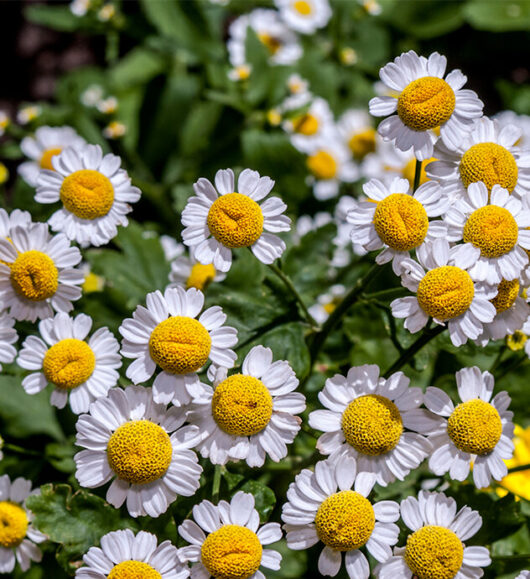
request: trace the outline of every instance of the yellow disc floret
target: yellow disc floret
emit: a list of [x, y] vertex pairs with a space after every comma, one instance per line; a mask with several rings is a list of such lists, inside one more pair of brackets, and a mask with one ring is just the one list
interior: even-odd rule
[[332, 155], [325, 151], [318, 151], [318, 152], [308, 157], [306, 163], [308, 168], [313, 175], [319, 179], [333, 179], [337, 173], [337, 163]]
[[501, 313], [509, 309], [514, 303], [519, 294], [520, 285], [518, 280], [516, 279], [510, 281], [502, 279], [498, 286], [498, 293], [494, 298], [489, 301], [495, 306], [497, 314]]
[[464, 452], [480, 455], [484, 455], [493, 451], [502, 434], [502, 423], [498, 412], [494, 406], [480, 399], [472, 399], [457, 406], [448, 419], [447, 432], [456, 447]]
[[374, 152], [376, 149], [376, 131], [372, 127], [357, 133], [349, 139], [348, 144], [353, 155], [356, 159], [361, 160], [368, 154]]
[[[411, 158], [413, 159], [409, 160], [402, 170], [402, 176], [409, 181], [411, 187], [413, 187], [414, 183], [416, 167], [416, 158]], [[426, 168], [428, 164], [438, 159], [431, 157], [423, 162], [421, 166], [419, 185], [423, 184], [430, 180], [426, 173]]]
[[294, 8], [300, 15], [305, 16], [309, 16], [312, 12], [312, 8], [310, 2], [309, 2], [305, 0], [296, 0], [293, 4]]
[[388, 398], [378, 395], [365, 395], [353, 400], [347, 407], [342, 416], [342, 428], [346, 441], [360, 453], [373, 456], [384, 454], [395, 448], [399, 441], [403, 430], [402, 418], [396, 405]]
[[129, 561], [124, 561], [114, 566], [108, 575], [106, 579], [162, 579], [162, 575], [150, 565], [141, 561], [127, 560]]
[[212, 398], [212, 410], [213, 418], [221, 429], [229, 434], [239, 436], [250, 436], [256, 434], [265, 428], [271, 419], [273, 406], [272, 397], [265, 385], [258, 379], [249, 375], [235, 374], [222, 381], [216, 388]]
[[60, 197], [65, 209], [82, 219], [92, 220], [107, 215], [113, 205], [114, 199], [114, 188], [110, 180], [100, 172], [95, 170], [84, 169], [75, 172], [65, 177], [60, 190]]
[[505, 254], [512, 250], [518, 240], [518, 226], [516, 221], [512, 215], [507, 209], [494, 205], [488, 205], [475, 210], [469, 217], [464, 226], [463, 235], [464, 242], [471, 243], [481, 251], [481, 255], [488, 258], [495, 258]]
[[207, 362], [211, 347], [211, 337], [203, 325], [197, 319], [181, 316], [173, 316], [159, 323], [152, 332], [149, 341], [149, 349], [151, 357], [161, 368], [167, 372], [177, 374], [186, 374], [195, 372]]
[[457, 317], [468, 310], [474, 297], [474, 283], [467, 272], [455, 266], [442, 266], [427, 272], [420, 282], [417, 292], [418, 303], [424, 312], [431, 317], [444, 321]]
[[62, 149], [60, 148], [51, 148], [44, 151], [42, 155], [39, 163], [41, 168], [49, 170], [55, 170], [51, 162], [53, 157], [61, 153]]
[[297, 133], [302, 134], [308, 136], [314, 135], [319, 129], [319, 123], [318, 119], [314, 116], [308, 113], [305, 114], [292, 120], [293, 126], [293, 130]]
[[437, 77], [423, 77], [412, 82], [405, 87], [398, 98], [397, 112], [402, 122], [412, 130], [423, 131], [437, 127], [447, 121], [451, 116], [454, 110], [456, 101], [454, 92], [447, 82]]
[[455, 577], [463, 562], [464, 551], [463, 544], [454, 532], [444, 527], [430, 525], [420, 528], [408, 537], [404, 555], [407, 565], [417, 579], [451, 579]]
[[263, 549], [260, 541], [255, 533], [246, 527], [235, 525], [225, 525], [207, 536], [201, 547], [201, 562], [215, 579], [246, 579], [256, 573], [260, 567]]
[[318, 537], [325, 545], [337, 551], [346, 551], [357, 549], [365, 544], [369, 539], [375, 527], [375, 516], [373, 508], [370, 502], [360, 494], [351, 490], [345, 490], [329, 496], [322, 502], [315, 516], [315, 524]]
[[128, 421], [118, 427], [109, 439], [107, 447], [107, 457], [109, 465], [119, 478], [132, 484], [146, 484], [157, 480], [165, 474], [171, 462], [172, 454], [172, 446], [169, 436], [162, 427], [148, 420]]
[[277, 38], [266, 33], [259, 33], [258, 36], [259, 39], [262, 43], [268, 50], [271, 55], [273, 55], [280, 49], [282, 45], [281, 41]]
[[2, 501], [0, 504], [0, 546], [4, 548], [14, 548], [21, 544], [26, 536], [28, 525], [28, 519], [26, 513], [22, 507], [17, 504], [7, 501]]
[[422, 244], [427, 234], [429, 223], [426, 211], [422, 204], [412, 196], [402, 193], [396, 193], [390, 195], [378, 202], [373, 220], [375, 229], [381, 240], [391, 248], [400, 251], [408, 251]]
[[76, 339], [65, 339], [58, 342], [49, 348], [44, 357], [43, 364], [43, 372], [47, 380], [62, 389], [69, 390], [74, 389], [88, 380], [95, 369], [96, 361], [94, 352], [86, 342]]
[[467, 150], [462, 157], [459, 167], [460, 176], [466, 189], [472, 183], [479, 182], [483, 182], [490, 192], [495, 183], [499, 185], [510, 192], [514, 191], [518, 178], [518, 168], [514, 156], [507, 149], [502, 146], [492, 142], [487, 142], [474, 145]]
[[195, 263], [192, 267], [191, 271], [186, 283], [186, 288], [196, 288], [202, 291], [214, 280], [216, 273], [214, 265], [210, 264], [204, 265], [200, 263]]
[[264, 218], [260, 205], [246, 195], [238, 193], [230, 193], [219, 197], [211, 206], [207, 218], [207, 225], [214, 238], [226, 247], [231, 248], [249, 247], [259, 239], [263, 231]]
[[41, 301], [49, 298], [53, 296], [57, 290], [58, 286], [58, 270], [53, 261], [49, 256], [42, 252], [35, 250], [30, 250], [19, 254], [15, 260], [10, 266], [11, 270], [10, 275], [11, 284], [16, 293], [31, 301]]
[[506, 343], [509, 349], [513, 351], [518, 351], [524, 348], [526, 343], [528, 339], [527, 335], [523, 332], [517, 329], [513, 334], [506, 336]]

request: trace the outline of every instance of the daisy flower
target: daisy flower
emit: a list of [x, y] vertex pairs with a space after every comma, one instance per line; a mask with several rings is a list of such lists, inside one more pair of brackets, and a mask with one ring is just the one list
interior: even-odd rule
[[146, 307], [138, 306], [133, 313], [133, 318], [125, 319], [118, 331], [123, 336], [122, 355], [136, 360], [127, 368], [126, 376], [136, 384], [144, 382], [152, 377], [158, 365], [163, 371], [156, 376], [153, 386], [154, 400], [159, 403], [187, 404], [191, 401], [191, 397], [200, 395], [203, 389], [196, 372], [210, 360], [219, 366], [232, 368], [237, 356], [231, 348], [237, 343], [237, 332], [234, 328], [223, 325], [227, 318], [219, 306], [214, 306], [206, 310], [197, 318], [203, 307], [205, 294], [194, 288], [186, 290], [180, 287], [167, 288], [163, 294], [159, 291], [149, 293], [146, 298]]
[[483, 324], [491, 322], [496, 314], [496, 308], [489, 300], [495, 297], [497, 289], [475, 283], [467, 271], [453, 264], [449, 244], [446, 239], [436, 239], [430, 244], [424, 244], [417, 249], [416, 254], [420, 264], [410, 258], [402, 261], [401, 284], [417, 295], [397, 299], [391, 302], [392, 315], [397, 318], [405, 318], [405, 327], [413, 334], [424, 328], [431, 317], [437, 324], [448, 325], [451, 341], [456, 347], [465, 344], [469, 338], [477, 339], [483, 330]]
[[47, 204], [61, 202], [63, 206], [48, 219], [52, 230], [64, 232], [68, 238], [77, 242], [83, 247], [104, 245], [117, 235], [117, 225], [127, 226], [128, 222], [126, 215], [132, 210], [130, 204], [139, 200], [141, 193], [137, 187], [132, 186], [126, 171], [120, 168], [121, 160], [118, 156], [111, 154], [103, 155], [100, 145], [87, 145], [80, 150], [68, 148], [52, 159], [54, 171], [43, 169], [38, 178], [35, 200], [40, 203]]
[[233, 248], [249, 247], [257, 258], [265, 264], [269, 264], [282, 255], [286, 247], [285, 243], [274, 233], [290, 230], [291, 220], [283, 214], [287, 206], [278, 197], [272, 197], [259, 204], [272, 189], [275, 183], [268, 177], [260, 177], [258, 172], [246, 169], [239, 174], [238, 185], [239, 192], [235, 192], [234, 174], [231, 169], [217, 171], [215, 178], [215, 187], [205, 178], [199, 179], [194, 185], [195, 195], [188, 202], [182, 214], [182, 223], [186, 227], [182, 234], [184, 243], [193, 248], [195, 258], [204, 265], [212, 263], [219, 272], [226, 272], [231, 268]]
[[304, 395], [294, 391], [298, 385], [298, 379], [287, 361], [273, 361], [272, 351], [262, 346], [254, 346], [243, 360], [242, 372], [228, 377], [225, 368], [217, 372], [214, 380], [215, 390], [207, 386], [205, 393], [193, 401], [188, 418], [189, 422], [196, 425], [204, 437], [197, 449], [214, 464], [224, 464], [229, 460], [245, 460], [250, 467], [262, 467], [267, 454], [273, 461], [278, 462], [287, 455], [287, 444], [291, 444], [300, 429], [301, 419], [294, 415], [304, 411], [306, 406]]
[[490, 193], [483, 182], [469, 184], [466, 198], [457, 199], [443, 220], [448, 224], [448, 240], [453, 241], [464, 241], [452, 249], [455, 265], [467, 270], [474, 280], [485, 282], [490, 285], [499, 284], [503, 278], [509, 281], [518, 279], [528, 264], [528, 256], [526, 250], [530, 250], [530, 210], [498, 185], [494, 185]]
[[413, 532], [408, 535], [405, 548], [394, 548], [394, 555], [376, 569], [375, 575], [381, 579], [410, 579], [416, 577], [422, 578], [455, 579], [474, 579], [484, 576], [481, 567], [488, 566], [491, 562], [488, 549], [480, 546], [465, 546], [464, 541], [475, 535], [482, 525], [482, 519], [478, 512], [466, 506], [458, 511], [456, 501], [442, 493], [420, 491], [418, 497], [409, 497], [401, 502], [401, 517], [407, 527]]
[[530, 571], [525, 570], [521, 572], [515, 579], [529, 579], [530, 577]]
[[506, 391], [499, 392], [490, 402], [494, 386], [493, 376], [487, 371], [481, 373], [478, 367], [464, 368], [456, 373], [458, 393], [462, 402], [455, 407], [447, 394], [441, 389], [433, 387], [427, 388], [424, 398], [424, 403], [429, 410], [440, 417], [438, 427], [433, 429], [429, 439], [435, 449], [429, 460], [429, 467], [437, 476], [448, 472], [451, 479], [462, 481], [466, 479], [473, 462], [473, 480], [476, 487], [481, 488], [489, 486], [491, 479], [500, 480], [508, 473], [504, 461], [512, 458], [514, 447], [512, 440], [514, 426], [512, 421], [513, 413], [507, 410], [511, 400]]
[[359, 203], [356, 209], [348, 214], [348, 222], [353, 225], [351, 236], [352, 242], [360, 244], [366, 252], [383, 248], [385, 249], [376, 256], [376, 262], [381, 265], [392, 260], [393, 272], [400, 276], [403, 260], [410, 257], [410, 251], [446, 235], [446, 227], [442, 221], [429, 221], [429, 217], [441, 216], [448, 208], [449, 202], [440, 186], [433, 182], [426, 183], [412, 193], [408, 180], [396, 178], [388, 187], [381, 181], [374, 178], [363, 186], [363, 190], [369, 199]]
[[399, 529], [394, 523], [399, 519], [399, 505], [392, 501], [383, 501], [373, 504], [367, 498], [374, 484], [374, 477], [366, 474], [356, 475], [356, 464], [354, 458], [348, 457], [337, 463], [328, 460], [317, 462], [314, 472], [304, 468], [287, 490], [288, 502], [283, 505], [282, 515], [288, 548], [295, 550], [308, 549], [320, 541], [325, 545], [317, 563], [321, 575], [334, 576], [339, 573], [344, 552], [346, 570], [350, 579], [368, 579], [370, 572], [369, 561], [360, 549], [364, 546], [375, 559], [382, 562], [391, 556], [391, 547], [398, 541]]
[[331, 455], [331, 460], [342, 460], [346, 455], [356, 459], [358, 471], [372, 473], [379, 484], [385, 486], [397, 478], [402, 481], [412, 469], [416, 469], [431, 450], [431, 445], [422, 434], [428, 434], [433, 424], [428, 412], [420, 408], [423, 398], [421, 388], [409, 387], [410, 381], [402, 372], [398, 372], [385, 379], [379, 376], [378, 365], [366, 365], [351, 368], [346, 377], [338, 374], [327, 380], [324, 388], [317, 396], [326, 410], [315, 410], [309, 414], [309, 423], [312, 428], [326, 432], [317, 440], [317, 448], [322, 454]]
[[38, 118], [42, 113], [42, 108], [38, 105], [24, 105], [18, 110], [16, 118], [18, 123], [22, 125], [26, 125], [32, 122]]
[[128, 512], [132, 517], [145, 516], [156, 517], [165, 512], [178, 495], [191, 496], [197, 491], [202, 470], [195, 453], [191, 449], [197, 442], [200, 434], [194, 426], [182, 426], [186, 420], [186, 413], [182, 408], [173, 407], [169, 410], [153, 401], [151, 388], [140, 386], [130, 386], [123, 390], [115, 387], [109, 391], [107, 398], [100, 398], [90, 405], [89, 413], [80, 415], [76, 424], [77, 433], [76, 444], [85, 449], [75, 455], [76, 471], [75, 476], [81, 486], [87, 488], [97, 488], [114, 479], [106, 493], [106, 500], [118, 509], [126, 502]]
[[92, 319], [83, 313], [71, 318], [68, 314], [60, 312], [53, 317], [39, 322], [39, 331], [42, 337], [30, 336], [25, 340], [17, 360], [19, 366], [32, 372], [21, 382], [27, 394], [35, 394], [43, 390], [49, 382], [55, 387], [51, 395], [51, 404], [62, 409], [69, 399], [71, 410], [77, 414], [87, 412], [91, 402], [98, 398], [106, 396], [109, 389], [117, 384], [119, 376], [117, 370], [121, 365], [118, 342], [107, 328], [100, 328], [87, 340], [92, 324]]
[[25, 507], [25, 502], [28, 496], [39, 493], [39, 489], [31, 490], [32, 482], [21, 477], [11, 481], [8, 475], [2, 475], [0, 479], [0, 519], [3, 523], [0, 527], [0, 573], [11, 573], [14, 569], [17, 560], [23, 572], [28, 570], [32, 561], [40, 562], [43, 554], [36, 544], [43, 542], [48, 538], [32, 526], [33, 514]]
[[520, 128], [522, 132], [520, 139], [514, 144], [523, 149], [528, 149], [530, 142], [530, 116], [527, 115], [517, 114], [513, 111], [507, 110], [506, 111], [502, 111], [494, 115], [493, 119], [497, 121], [501, 129], [507, 125], [514, 125]]
[[171, 271], [169, 275], [170, 284], [169, 287], [183, 287], [186, 289], [195, 288], [199, 290], [204, 291], [212, 281], [221, 282], [227, 277], [224, 273], [217, 272], [213, 264], [204, 265], [197, 261], [191, 251], [189, 256], [183, 255], [178, 257], [171, 262]]
[[339, 284], [335, 284], [330, 287], [327, 293], [319, 295], [317, 299], [317, 303], [313, 304], [308, 310], [317, 323], [321, 324], [324, 323], [342, 300], [346, 292], [345, 286]]
[[83, 272], [72, 267], [81, 262], [81, 254], [78, 248], [72, 247], [64, 234], [50, 236], [47, 224], [37, 223], [30, 226], [17, 225], [10, 230], [10, 240], [0, 238], [0, 301], [5, 309], [9, 309], [9, 314], [17, 320], [28, 320], [32, 322], [39, 318], [51, 317], [53, 310], [67, 312], [73, 308], [72, 302], [82, 297], [80, 285], [84, 281]]
[[20, 144], [21, 151], [32, 161], [27, 161], [18, 166], [18, 172], [21, 176], [30, 186], [36, 187], [38, 178], [41, 169], [54, 170], [52, 163], [52, 159], [61, 153], [65, 149], [69, 147], [78, 150], [86, 146], [86, 141], [72, 128], [67, 126], [61, 127], [56, 127], [44, 126], [37, 129], [34, 136], [28, 136], [23, 138]]
[[344, 113], [337, 123], [337, 129], [342, 139], [348, 146], [355, 160], [361, 161], [369, 154], [375, 152], [376, 148], [376, 131], [373, 127], [373, 122], [367, 111], [358, 109], [351, 109]]
[[[333, 114], [327, 101], [322, 98], [314, 98], [306, 111], [302, 114], [291, 114], [285, 121], [282, 126], [285, 131], [291, 135], [291, 143], [298, 151], [307, 152], [307, 147], [328, 132], [333, 130], [334, 122]], [[298, 94], [296, 99], [290, 98], [284, 105], [284, 109], [288, 110], [292, 108], [300, 108]]]
[[179, 553], [183, 559], [192, 563], [191, 575], [195, 579], [207, 579], [211, 577], [227, 579], [265, 579], [265, 575], [258, 569], [262, 566], [276, 571], [280, 569], [281, 557], [280, 553], [272, 549], [264, 549], [263, 546], [279, 541], [282, 536], [280, 525], [276, 523], [268, 523], [261, 526], [259, 514], [254, 507], [255, 501], [253, 495], [240, 491], [235, 494], [230, 503], [221, 500], [217, 506], [206, 500], [194, 506], [192, 511], [195, 521], [187, 519], [178, 528], [179, 535], [191, 544], [181, 548]]
[[325, 27], [331, 17], [332, 13], [328, 0], [274, 0], [276, 6], [280, 12], [280, 16], [291, 29], [303, 34], [312, 34], [318, 29]]
[[134, 577], [141, 577], [145, 579], [184, 579], [189, 576], [189, 569], [180, 560], [177, 548], [167, 540], [158, 545], [157, 537], [149, 532], [139, 531], [136, 535], [129, 529], [109, 532], [100, 539], [101, 547], [91, 547], [83, 557], [84, 567], [77, 569], [75, 577], [79, 579], [98, 579]]
[[270, 63], [280, 65], [287, 65], [292, 64], [298, 60], [303, 53], [297, 37], [285, 24], [275, 10], [259, 9], [259, 8], [241, 16], [232, 22], [229, 28], [229, 36], [227, 47], [231, 65], [236, 68], [247, 63], [246, 52], [246, 44], [248, 27], [252, 29], [260, 41], [268, 50]]
[[376, 97], [371, 100], [369, 106], [371, 114], [375, 116], [391, 116], [381, 122], [377, 130], [385, 140], [393, 141], [398, 149], [406, 151], [412, 148], [418, 160], [424, 160], [433, 156], [433, 144], [434, 136], [431, 130], [440, 127], [440, 135], [443, 142], [449, 146], [456, 147], [471, 129], [474, 119], [481, 117], [483, 104], [472, 90], [461, 90], [468, 78], [459, 70], [454, 70], [444, 78], [447, 59], [436, 52], [430, 55], [428, 59], [418, 55], [412, 50], [396, 58], [393, 62], [386, 65], [380, 70], [380, 77], [389, 91], [394, 91], [396, 96]]
[[2, 370], [2, 363], [12, 363], [17, 353], [16, 348], [12, 345], [18, 340], [18, 334], [14, 327], [15, 320], [9, 316], [5, 312], [0, 314], [0, 373]]
[[0, 110], [0, 137], [4, 135], [7, 128], [10, 125], [11, 121], [10, 117], [9, 117], [5, 111]]
[[15, 209], [10, 213], [0, 207], [0, 238], [10, 238], [12, 228], [19, 226], [28, 229], [31, 224], [32, 226], [31, 217], [31, 213], [17, 209]]
[[426, 170], [428, 176], [442, 184], [448, 196], [452, 198], [465, 197], [469, 186], [473, 183], [483, 182], [490, 192], [495, 184], [520, 198], [530, 189], [530, 151], [521, 151], [517, 145], [522, 133], [521, 129], [513, 125], [500, 126], [497, 121], [484, 117], [476, 121], [471, 132], [464, 136], [454, 145], [449, 146], [439, 141], [434, 149], [434, 156], [438, 161], [431, 163]]

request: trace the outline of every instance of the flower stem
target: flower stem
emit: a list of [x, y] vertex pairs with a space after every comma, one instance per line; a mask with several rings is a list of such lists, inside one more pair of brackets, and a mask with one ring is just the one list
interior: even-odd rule
[[311, 315], [308, 309], [294, 285], [291, 280], [276, 264], [272, 263], [267, 265], [282, 281], [288, 289], [300, 307], [303, 312], [305, 318], [312, 328], [317, 328], [318, 324]]
[[508, 469], [508, 474], [511, 474], [517, 472], [523, 471], [530, 470], [530, 464], [525, 464], [523, 465], [519, 465]]
[[413, 358], [415, 354], [434, 338], [443, 332], [446, 328], [446, 326], [437, 325], [437, 326], [424, 332], [394, 363], [384, 374], [384, 377], [387, 377], [400, 369]]
[[38, 456], [42, 458], [42, 454], [38, 452], [27, 449], [24, 448], [17, 445], [14, 445], [10, 443], [4, 443], [2, 447], [2, 449], [8, 450], [20, 454], [30, 456]]
[[417, 189], [419, 185], [420, 181], [422, 164], [422, 161], [418, 160], [416, 160], [415, 172], [413, 190], [414, 193]]
[[212, 489], [212, 503], [217, 504], [219, 497], [221, 477], [221, 465], [215, 465], [214, 475]]

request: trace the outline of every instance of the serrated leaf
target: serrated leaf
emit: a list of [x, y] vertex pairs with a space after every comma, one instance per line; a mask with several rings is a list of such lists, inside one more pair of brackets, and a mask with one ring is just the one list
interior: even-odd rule
[[266, 522], [274, 508], [276, 501], [275, 493], [269, 487], [258, 481], [254, 480], [250, 480], [241, 486], [239, 490], [253, 495], [255, 499], [255, 507], [259, 514], [261, 522]]

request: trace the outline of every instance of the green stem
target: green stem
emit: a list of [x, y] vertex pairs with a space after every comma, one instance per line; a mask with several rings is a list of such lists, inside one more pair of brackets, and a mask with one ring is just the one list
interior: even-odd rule
[[530, 464], [526, 464], [522, 465], [519, 465], [508, 469], [508, 474], [510, 474], [522, 471], [530, 470]]
[[359, 279], [350, 291], [342, 300], [331, 314], [322, 327], [322, 329], [315, 336], [310, 346], [310, 350], [312, 363], [315, 361], [328, 336], [339, 322], [344, 315], [359, 299], [361, 295], [381, 270], [381, 266], [374, 264], [363, 277]]
[[400, 369], [413, 358], [416, 353], [428, 343], [446, 329], [446, 326], [437, 325], [437, 326], [431, 329], [425, 330], [421, 336], [406, 350], [403, 353], [384, 374], [385, 378]]
[[496, 369], [497, 369], [500, 363], [503, 356], [507, 349], [507, 348], [506, 344], [500, 348], [499, 352], [492, 365], [489, 371], [490, 373], [494, 373]]
[[305, 318], [312, 328], [317, 328], [318, 324], [311, 315], [307, 307], [303, 301], [301, 297], [291, 280], [276, 264], [272, 263], [267, 265], [282, 281], [288, 289], [302, 310]]
[[212, 489], [212, 503], [217, 504], [219, 497], [220, 490], [221, 474], [221, 465], [215, 465], [214, 475]]
[[420, 181], [422, 164], [422, 161], [418, 160], [416, 160], [415, 172], [413, 190], [414, 193], [417, 189], [419, 185]]
[[18, 453], [23, 455], [32, 456], [38, 456], [42, 458], [42, 454], [38, 452], [26, 449], [17, 445], [14, 445], [10, 443], [4, 443], [2, 447], [3, 449]]
[[402, 287], [396, 287], [374, 292], [369, 294], [365, 294], [363, 297], [364, 300], [368, 301], [372, 299], [381, 300], [388, 300], [401, 297], [407, 294], [406, 288]]

